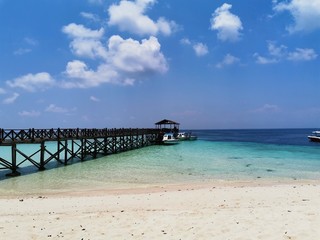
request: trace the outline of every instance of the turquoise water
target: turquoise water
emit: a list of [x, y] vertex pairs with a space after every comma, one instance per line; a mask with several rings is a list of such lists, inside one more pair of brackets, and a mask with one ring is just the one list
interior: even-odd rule
[[[302, 139], [299, 145], [295, 139], [295, 144], [282, 142], [270, 141], [264, 142], [241, 138], [237, 135], [236, 140], [232, 139], [223, 140], [220, 136], [226, 133], [219, 133], [220, 137], [210, 135], [206, 132], [197, 132], [199, 140], [182, 142], [178, 145], [166, 146], [153, 146], [85, 161], [72, 163], [66, 167], [53, 161], [49, 165], [45, 171], [40, 172], [34, 167], [21, 167], [22, 176], [14, 178], [4, 178], [4, 170], [0, 170], [0, 194], [33, 193], [38, 193], [76, 189], [113, 188], [126, 188], [135, 186], [142, 187], [191, 182], [226, 181], [295, 180], [320, 180], [320, 144], [312, 144]], [[25, 145], [21, 148], [31, 148], [33, 145]]]

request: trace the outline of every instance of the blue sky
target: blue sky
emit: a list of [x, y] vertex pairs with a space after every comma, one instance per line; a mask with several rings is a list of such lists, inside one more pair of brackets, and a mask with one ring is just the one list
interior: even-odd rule
[[99, 0], [0, 0], [0, 118], [1, 128], [67, 128], [153, 127], [154, 122], [166, 118], [180, 122], [182, 128], [199, 129], [320, 127], [320, 102], [319, 98], [320, 80], [320, 0], [246, 0], [242, 1], [182, 0], [137, 0], [133, 1]]

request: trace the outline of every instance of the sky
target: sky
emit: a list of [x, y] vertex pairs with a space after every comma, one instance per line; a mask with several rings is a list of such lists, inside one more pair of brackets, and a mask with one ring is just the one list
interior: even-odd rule
[[182, 129], [239, 129], [262, 128], [320, 128], [320, 19], [320, 0], [231, 0], [227, 1], [213, 0], [33, 0], [0, 0], [0, 128], [10, 129], [33, 128], [144, 128], [154, 127], [154, 123], [165, 118], [179, 122]]

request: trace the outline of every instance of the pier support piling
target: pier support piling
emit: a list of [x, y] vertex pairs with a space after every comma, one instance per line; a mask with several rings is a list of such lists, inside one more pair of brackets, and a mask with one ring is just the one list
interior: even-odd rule
[[[2, 170], [9, 170], [12, 172], [5, 175], [10, 177], [22, 175], [16, 170], [25, 166], [34, 166], [41, 171], [45, 170], [47, 165], [50, 161], [55, 160], [61, 164], [68, 165], [69, 160], [73, 161], [74, 159], [80, 162], [90, 158], [93, 159], [99, 157], [131, 150], [154, 144], [155, 145], [160, 133], [159, 129], [95, 129], [37, 129], [33, 129], [12, 130], [0, 129], [0, 147], [11, 147], [11, 160], [7, 156], [1, 156], [4, 151], [0, 151], [0, 174]], [[29, 148], [20, 148], [24, 144], [29, 144], [35, 146], [32, 152], [24, 150]], [[51, 144], [46, 147], [47, 142], [55, 142], [57, 147], [50, 148]], [[21, 146], [18, 149], [17, 145]]]

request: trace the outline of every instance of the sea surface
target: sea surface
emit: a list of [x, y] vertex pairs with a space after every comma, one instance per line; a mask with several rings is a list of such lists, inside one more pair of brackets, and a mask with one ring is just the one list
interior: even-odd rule
[[[228, 181], [255, 181], [272, 180], [276, 181], [297, 180], [320, 180], [320, 143], [309, 142], [307, 136], [316, 129], [269, 129], [267, 130], [195, 130], [191, 132], [199, 137], [197, 141], [183, 141], [176, 145], [167, 146], [157, 145], [89, 160], [83, 162], [75, 161], [66, 166], [54, 161], [50, 162], [45, 171], [37, 171], [36, 167], [23, 163], [20, 168], [21, 176], [13, 178], [4, 177], [8, 170], [0, 170], [0, 194], [39, 193], [69, 191], [73, 189], [125, 188], [136, 187], [159, 186], [165, 184], [177, 184], [189, 182]], [[26, 144], [19, 147], [25, 151], [33, 153], [35, 145]], [[0, 157], [7, 157], [10, 148], [0, 147]], [[47, 148], [51, 148], [49, 142]]]

